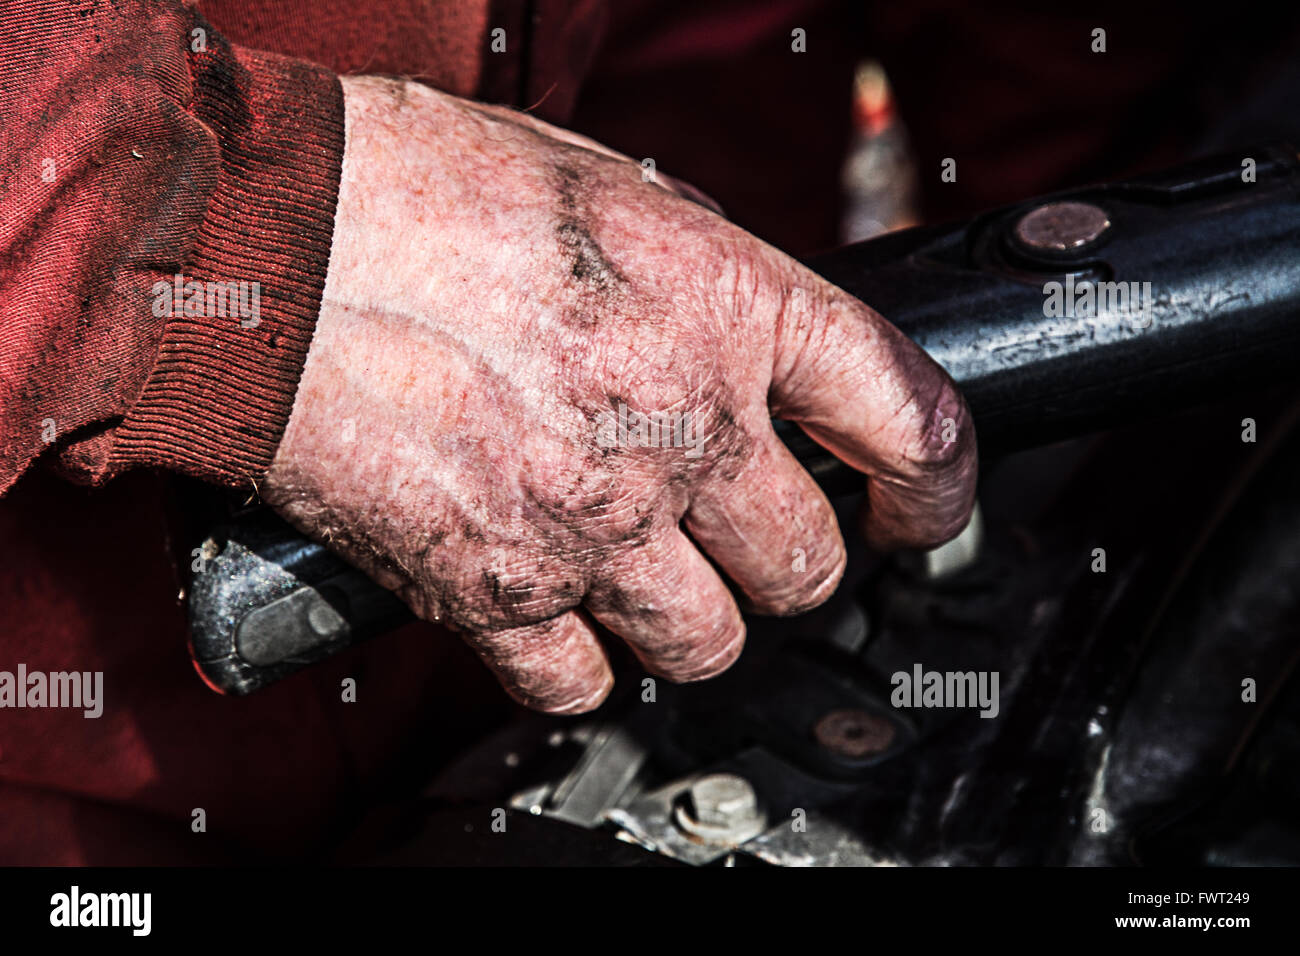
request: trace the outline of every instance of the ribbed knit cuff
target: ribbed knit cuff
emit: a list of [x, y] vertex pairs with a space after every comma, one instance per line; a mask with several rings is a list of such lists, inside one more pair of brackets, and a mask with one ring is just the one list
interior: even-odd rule
[[344, 145], [344, 104], [338, 77], [323, 68], [298, 60], [223, 45], [222, 49], [195, 55], [192, 113], [219, 137], [221, 160], [218, 184], [183, 276], [173, 279], [176, 295], [162, 294], [170, 308], [154, 366], [141, 394], [114, 436], [111, 470], [143, 464], [165, 467], [227, 485], [246, 486], [260, 478], [271, 462], [287, 422], [317, 318], [328, 265]]

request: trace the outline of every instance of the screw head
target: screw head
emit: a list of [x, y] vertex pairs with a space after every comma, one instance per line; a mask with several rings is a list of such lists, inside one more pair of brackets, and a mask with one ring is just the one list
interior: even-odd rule
[[1093, 204], [1073, 201], [1064, 201], [1044, 204], [1033, 209], [1021, 217], [1014, 227], [1014, 236], [1021, 245], [1031, 252], [1062, 253], [1073, 252], [1097, 240], [1111, 225], [1106, 211]]
[[894, 740], [896, 729], [891, 721], [863, 710], [852, 708], [844, 708], [830, 711], [823, 715], [814, 726], [814, 735], [820, 745], [838, 756], [858, 759], [884, 752]]

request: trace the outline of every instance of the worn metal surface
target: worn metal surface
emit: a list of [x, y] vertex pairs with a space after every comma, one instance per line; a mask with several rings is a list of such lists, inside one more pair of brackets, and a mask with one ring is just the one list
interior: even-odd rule
[[261, 512], [216, 530], [200, 548], [205, 560], [187, 587], [191, 656], [200, 674], [214, 689], [236, 696], [247, 694], [408, 619], [409, 612], [398, 598], [319, 544], [307, 540], [274, 515]]

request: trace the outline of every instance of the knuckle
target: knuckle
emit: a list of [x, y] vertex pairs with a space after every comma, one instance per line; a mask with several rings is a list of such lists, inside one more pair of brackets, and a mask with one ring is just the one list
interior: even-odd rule
[[483, 572], [478, 603], [491, 626], [498, 627], [524, 626], [548, 620], [565, 611], [577, 606], [582, 597], [572, 578], [547, 580], [510, 577], [489, 569]]
[[739, 248], [732, 242], [714, 254], [714, 260], [718, 265], [711, 292], [712, 301], [723, 307], [729, 317], [739, 320], [751, 315], [765, 294], [767, 287], [764, 264], [751, 250]]
[[[784, 384], [784, 396], [780, 407], [785, 413], [797, 415], [801, 410], [799, 395], [815, 394], [819, 363], [813, 357], [831, 354], [846, 355], [836, 340], [841, 323], [844, 319], [843, 310], [852, 307], [833, 299], [828, 302], [823, 291], [817, 283], [807, 281], [800, 275], [781, 285], [781, 300], [777, 309], [774, 332], [775, 361], [773, 365], [773, 379]], [[844, 360], [854, 362], [854, 355], [847, 355]]]
[[547, 544], [540, 549], [547, 554], [566, 553], [574, 556], [606, 553], [634, 546], [646, 540], [654, 529], [660, 505], [652, 496], [654, 488], [634, 474], [618, 477], [602, 467], [569, 470], [547, 484], [535, 484], [527, 489], [520, 519]]
[[464, 568], [453, 574], [443, 569], [431, 579], [435, 582], [422, 590], [427, 594], [437, 596], [430, 603], [440, 608], [451, 624], [464, 631], [487, 632], [542, 625], [581, 603], [586, 586], [584, 577], [568, 562], [543, 562], [501, 549], [466, 564]]

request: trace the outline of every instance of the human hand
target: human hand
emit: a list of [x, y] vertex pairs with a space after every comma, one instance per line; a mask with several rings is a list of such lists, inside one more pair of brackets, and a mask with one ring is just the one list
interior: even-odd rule
[[[628, 643], [648, 670], [678, 681], [714, 676], [737, 658], [745, 635], [740, 610], [710, 557], [758, 612], [788, 614], [812, 608], [834, 592], [846, 555], [831, 504], [771, 430], [770, 416], [790, 419], [868, 478], [863, 530], [875, 548], [936, 546], [963, 528], [973, 503], [977, 452], [969, 412], [948, 375], [874, 311], [697, 203], [643, 178], [641, 165], [575, 135], [509, 110], [473, 104], [411, 82], [346, 77], [347, 142], [332, 252], [318, 325], [288, 425], [262, 495], [299, 528], [330, 545], [402, 597], [418, 615], [459, 629], [517, 700], [545, 711], [575, 713], [595, 708], [610, 690], [612, 674], [594, 625], [600, 623]], [[664, 426], [655, 445], [637, 441], [637, 412]]]

